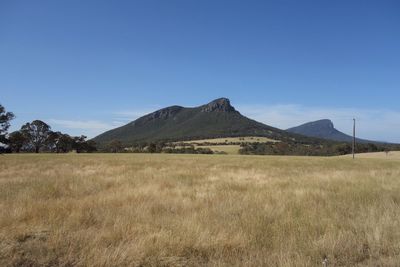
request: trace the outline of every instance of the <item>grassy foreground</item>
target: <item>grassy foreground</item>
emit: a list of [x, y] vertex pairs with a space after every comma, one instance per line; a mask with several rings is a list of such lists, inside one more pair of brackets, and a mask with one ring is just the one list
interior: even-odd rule
[[199, 265], [224, 266], [322, 266], [322, 261], [326, 256], [330, 266], [397, 266], [400, 261], [400, 159], [351, 159], [343, 157], [331, 158], [201, 155], [91, 154], [42, 155], [0, 155], [0, 266], [195, 266]]

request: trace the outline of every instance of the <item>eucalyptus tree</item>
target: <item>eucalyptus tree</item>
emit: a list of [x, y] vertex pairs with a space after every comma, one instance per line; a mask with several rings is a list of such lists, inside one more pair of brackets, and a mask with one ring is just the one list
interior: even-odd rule
[[19, 153], [25, 144], [26, 144], [27, 140], [26, 136], [20, 131], [15, 131], [11, 133], [10, 133], [8, 138], [9, 144], [10, 147], [13, 152]]
[[7, 112], [4, 107], [0, 103], [0, 143], [6, 144], [7, 142], [7, 131], [10, 126], [10, 121], [15, 117], [13, 113], [11, 112]]
[[33, 149], [35, 153], [39, 153], [40, 149], [46, 145], [48, 141], [49, 136], [51, 132], [51, 127], [47, 124], [44, 122], [40, 120], [35, 120], [30, 123], [27, 123], [21, 127], [21, 131], [27, 140], [29, 147]]

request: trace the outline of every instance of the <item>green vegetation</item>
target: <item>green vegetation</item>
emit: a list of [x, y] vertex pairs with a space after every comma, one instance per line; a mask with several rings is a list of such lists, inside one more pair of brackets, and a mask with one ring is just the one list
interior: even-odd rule
[[24, 124], [19, 131], [12, 132], [7, 138], [8, 150], [7, 152], [13, 152], [18, 153], [22, 151], [25, 152], [33, 152], [37, 153], [42, 152], [49, 152], [64, 153], [72, 151], [76, 151], [77, 153], [86, 152], [93, 152], [97, 150], [96, 145], [94, 141], [86, 140], [87, 137], [83, 135], [74, 137], [58, 132], [53, 132], [48, 124], [40, 120], [34, 120], [33, 122]]
[[49, 152], [64, 153], [72, 151], [76, 151], [77, 153], [86, 152], [93, 152], [97, 150], [95, 142], [91, 140], [86, 140], [87, 137], [83, 135], [74, 137], [58, 132], [53, 132], [48, 124], [40, 120], [35, 120], [29, 123], [24, 124], [19, 131], [15, 131], [9, 134], [7, 131], [10, 126], [10, 121], [15, 117], [13, 113], [7, 112], [4, 107], [0, 104], [0, 153], [4, 152], [9, 153], [13, 152], [17, 153], [22, 152], [33, 152], [37, 153], [42, 152]]
[[[10, 121], [15, 117], [13, 113], [11, 112], [7, 112], [4, 107], [0, 104], [0, 145], [2, 144], [6, 144], [8, 140], [7, 141], [6, 135], [7, 137], [7, 131], [10, 126]], [[1, 150], [1, 146], [0, 148]]]
[[[329, 156], [344, 155], [352, 153], [352, 144], [335, 142], [318, 144], [301, 144], [293, 142], [288, 143], [284, 142], [279, 142], [277, 143], [252, 143], [242, 144], [239, 152], [240, 154], [255, 155], [296, 155], [319, 156]], [[383, 151], [393, 151], [400, 150], [400, 145], [384, 144], [363, 143], [361, 144], [357, 144], [355, 149], [356, 153], [365, 153]]]
[[[182, 142], [186, 144], [190, 144], [205, 145], [203, 144], [209, 145], [207, 144], [212, 145], [217, 144], [215, 145], [231, 144], [252, 143], [261, 142], [259, 143], [272, 142], [279, 142], [279, 140], [276, 140], [265, 137], [257, 136], [243, 136], [241, 137], [234, 137], [216, 138], [208, 139], [194, 140], [184, 141]], [[177, 142], [175, 143], [179, 143], [181, 142]]]

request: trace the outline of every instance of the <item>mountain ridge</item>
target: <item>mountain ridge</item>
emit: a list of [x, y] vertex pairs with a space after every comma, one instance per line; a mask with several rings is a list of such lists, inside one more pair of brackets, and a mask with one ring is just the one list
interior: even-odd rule
[[[286, 131], [310, 137], [314, 137], [323, 139], [328, 140], [342, 142], [353, 142], [353, 137], [342, 132], [336, 129], [333, 122], [329, 119], [320, 119], [320, 120], [308, 122], [292, 128], [286, 129]], [[382, 142], [374, 141], [356, 138], [356, 142], [361, 143], [384, 143]]]
[[184, 107], [177, 105], [166, 107], [145, 115], [125, 125], [105, 132], [92, 139], [101, 145], [116, 139], [120, 141], [124, 144], [163, 140], [174, 141], [223, 137], [250, 136], [263, 136], [278, 140], [308, 140], [307, 137], [300, 136], [296, 134], [287, 133], [286, 131], [261, 123], [244, 116], [232, 106], [228, 98], [218, 98], [206, 104], [195, 107]]

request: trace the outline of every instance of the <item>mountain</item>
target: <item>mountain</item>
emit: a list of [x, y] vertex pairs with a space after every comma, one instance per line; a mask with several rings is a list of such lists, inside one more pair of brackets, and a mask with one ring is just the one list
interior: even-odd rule
[[[324, 119], [306, 123], [299, 126], [287, 129], [288, 132], [302, 135], [330, 140], [344, 142], [352, 142], [353, 137], [337, 130], [334, 126], [332, 121], [328, 119]], [[356, 138], [356, 141], [360, 143], [380, 143], [378, 142], [372, 141]]]
[[180, 106], [175, 106], [167, 107], [146, 115], [121, 127], [103, 133], [93, 139], [99, 144], [105, 144], [115, 139], [120, 141], [124, 144], [162, 140], [176, 141], [222, 137], [247, 136], [263, 136], [279, 140], [303, 140], [308, 138], [296, 135], [261, 123], [250, 119], [240, 114], [230, 103], [229, 99], [225, 98], [220, 98], [201, 106], [188, 108]]

